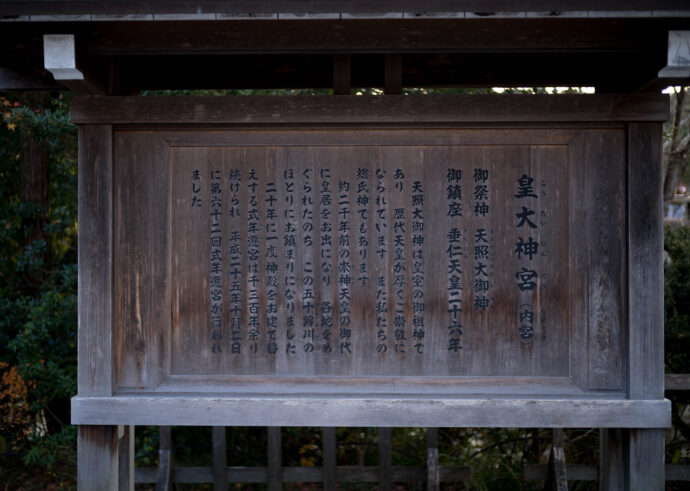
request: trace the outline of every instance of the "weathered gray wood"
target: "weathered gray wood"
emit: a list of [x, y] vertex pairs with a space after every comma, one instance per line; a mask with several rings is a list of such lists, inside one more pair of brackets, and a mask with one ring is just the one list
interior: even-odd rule
[[[629, 148], [628, 195], [629, 222], [628, 226], [629, 272], [629, 391], [631, 398], [646, 399], [660, 399], [664, 397], [663, 350], [663, 259], [661, 143], [661, 125], [630, 123], [628, 141]], [[629, 479], [630, 489], [660, 490], [664, 488], [664, 431], [652, 429], [629, 430]]]
[[548, 479], [545, 481], [544, 490], [567, 491], [568, 487], [567, 482], [567, 475], [564, 448], [564, 430], [559, 428], [553, 430], [552, 445], [549, 458], [548, 469]]
[[118, 481], [118, 426], [78, 426], [77, 453], [78, 462], [77, 479], [79, 491], [116, 491], [120, 489]]
[[156, 482], [156, 491], [169, 491], [171, 488], [172, 465], [171, 434], [171, 426], [159, 426], [159, 460], [158, 467], [156, 470], [155, 480], [150, 482]]
[[664, 377], [665, 388], [664, 386], [665, 391], [674, 390], [690, 390], [690, 374], [665, 374]]
[[433, 428], [427, 428], [426, 449], [427, 479], [427, 491], [438, 491], [440, 488], [440, 473], [438, 443], [438, 428], [431, 427]]
[[663, 261], [661, 139], [661, 124], [633, 124], [629, 125], [628, 147], [629, 163], [628, 177], [629, 239], [629, 258], [628, 262], [629, 278], [630, 367], [629, 386], [630, 398], [659, 399], [664, 396], [663, 351]]
[[135, 469], [135, 427], [131, 425], [127, 426], [118, 426], [118, 474], [118, 487], [119, 491], [134, 491]]
[[401, 426], [437, 427], [448, 426], [471, 427], [594, 427], [664, 428], [670, 426], [670, 402], [665, 400], [614, 400], [507, 398], [476, 399], [454, 398], [436, 398], [429, 400], [419, 398], [351, 397], [242, 397], [126, 396], [107, 398], [86, 398], [77, 396], [72, 401], [72, 424], [120, 424], [153, 425], [160, 424], [201, 426], [208, 424], [231, 426], [263, 426], [267, 420], [286, 426], [327, 426], [335, 424], [373, 426], [387, 423], [393, 413]]
[[379, 462], [378, 471], [379, 469], [378, 489], [385, 490], [390, 490], [392, 487], [392, 450], [391, 427], [380, 427], [378, 430], [378, 456]]
[[337, 473], [337, 456], [336, 433], [335, 427], [324, 427], [322, 430], [322, 438], [323, 472], [323, 485], [325, 491], [335, 491], [337, 487], [337, 482], [338, 478]]
[[622, 489], [626, 489], [626, 469], [625, 454], [626, 450], [627, 430], [619, 428], [602, 428], [600, 430], [599, 486], [603, 491]]
[[219, 490], [224, 491], [228, 489], [227, 474], [226, 439], [226, 426], [214, 426], [212, 430], [213, 452], [213, 474], [214, 490]]
[[268, 426], [267, 431], [268, 436], [267, 439], [268, 465], [267, 470], [267, 481], [269, 491], [279, 491], [282, 487], [283, 478], [282, 473], [282, 453], [281, 430], [280, 426]]
[[[338, 466], [339, 477], [338, 482], [347, 483], [378, 482], [379, 473], [378, 466], [357, 467], [353, 466]], [[211, 483], [213, 479], [213, 467], [176, 467], [173, 471], [173, 483]], [[267, 483], [267, 471], [266, 467], [227, 467], [228, 483]], [[319, 467], [282, 467], [283, 482], [307, 482], [314, 483], [323, 482], [323, 469]], [[406, 467], [392, 466], [393, 482], [419, 482], [424, 481], [426, 474], [426, 467]], [[440, 466], [441, 482], [466, 482], [471, 480], [471, 468], [467, 466]], [[141, 467], [136, 469], [136, 483], [156, 483], [156, 468], [148, 467]], [[537, 466], [538, 475], [529, 479], [539, 479], [543, 480], [546, 472], [546, 466]], [[590, 465], [595, 474], [596, 469]], [[584, 475], [580, 473], [575, 476]]]
[[636, 491], [660, 491], [665, 488], [664, 443], [664, 429], [629, 429], [629, 459], [628, 463], [629, 473], [629, 489]]
[[607, 130], [585, 130], [585, 161], [589, 163], [585, 171], [587, 178], [586, 202], [589, 208], [585, 221], [585, 233], [588, 238], [586, 245], [587, 253], [587, 321], [588, 385], [590, 389], [621, 390], [624, 386], [625, 351], [624, 346], [624, 307], [625, 255], [618, 253], [625, 241], [625, 136], [623, 131]]
[[285, 125], [297, 123], [331, 124], [340, 123], [414, 123], [418, 125], [426, 123], [527, 122], [563, 122], [662, 121], [668, 118], [669, 107], [668, 98], [664, 96], [640, 95], [615, 96], [611, 95], [529, 95], [484, 95], [478, 98], [474, 96], [455, 95], [451, 96], [397, 97], [361, 96], [354, 99], [319, 96], [269, 97], [177, 97], [173, 98], [159, 97], [75, 97], [72, 112], [73, 122], [80, 124], [176, 124], [183, 123], [270, 124]]
[[78, 356], [79, 360], [78, 379], [78, 390], [80, 395], [109, 396], [112, 392], [112, 342], [111, 338], [112, 320], [112, 225], [113, 214], [112, 205], [112, 128], [106, 125], [95, 126], [87, 125], [79, 128], [79, 151], [78, 196], [80, 205], [78, 210], [79, 230], [79, 277], [78, 281], [79, 301]]

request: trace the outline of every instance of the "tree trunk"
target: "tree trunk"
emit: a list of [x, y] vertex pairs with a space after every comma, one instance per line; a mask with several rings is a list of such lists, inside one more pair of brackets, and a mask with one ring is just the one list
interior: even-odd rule
[[[23, 245], [26, 247], [37, 241], [44, 241], [45, 247], [41, 258], [45, 269], [49, 268], [51, 261], [51, 244], [50, 235], [46, 230], [49, 201], [49, 157], [45, 143], [37, 140], [34, 135], [28, 128], [24, 128], [21, 137], [22, 148], [20, 159], [21, 168], [20, 173], [20, 199], [22, 203], [35, 206], [35, 212], [23, 217], [21, 227]], [[27, 96], [26, 105], [33, 108], [38, 108], [47, 100], [47, 96], [42, 94]], [[30, 288], [38, 288], [44, 279], [38, 272], [34, 271], [26, 276], [26, 280]]]

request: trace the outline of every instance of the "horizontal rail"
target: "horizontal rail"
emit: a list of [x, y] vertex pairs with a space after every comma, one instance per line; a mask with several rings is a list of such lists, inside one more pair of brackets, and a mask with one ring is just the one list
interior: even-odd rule
[[[378, 482], [380, 477], [378, 466], [336, 466], [337, 482], [345, 483], [368, 482]], [[268, 467], [227, 467], [227, 483], [268, 483]], [[172, 472], [172, 482], [179, 483], [213, 483], [213, 467], [173, 467]], [[286, 466], [282, 468], [282, 482], [305, 482], [316, 483], [323, 482], [323, 467]], [[425, 467], [392, 466], [392, 481], [397, 482], [424, 482], [427, 478], [427, 471]], [[440, 466], [440, 481], [445, 482], [469, 481], [471, 477], [471, 468], [467, 466]], [[157, 467], [140, 467], [135, 470], [135, 483], [156, 483], [157, 473]]]

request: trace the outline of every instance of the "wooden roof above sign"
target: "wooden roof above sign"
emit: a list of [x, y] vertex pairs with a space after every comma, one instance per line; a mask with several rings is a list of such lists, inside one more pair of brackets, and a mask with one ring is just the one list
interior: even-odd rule
[[78, 67], [99, 91], [113, 95], [134, 94], [143, 89], [340, 88], [335, 92], [346, 93], [350, 87], [385, 87], [396, 93], [401, 87], [595, 86], [598, 92], [652, 92], [680, 80], [658, 80], [658, 72], [667, 66], [669, 31], [690, 31], [690, 12], [685, 1], [526, 1], [522, 2], [492, 1], [312, 1], [194, 2], [169, 0], [144, 2], [29, 1], [0, 3], [0, 89], [62, 89], [44, 68], [44, 34], [73, 34]]

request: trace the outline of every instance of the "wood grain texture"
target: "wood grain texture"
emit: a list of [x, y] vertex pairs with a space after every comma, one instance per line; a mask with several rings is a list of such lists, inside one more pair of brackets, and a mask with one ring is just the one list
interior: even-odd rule
[[113, 280], [114, 322], [113, 336], [116, 380], [119, 387], [150, 389], [159, 383], [161, 374], [167, 372], [170, 316], [169, 222], [168, 208], [169, 192], [169, 161], [167, 144], [154, 133], [147, 132], [115, 138], [116, 165], [114, 175], [114, 267], [118, 271]]
[[629, 149], [628, 189], [629, 229], [628, 283], [630, 336], [629, 391], [631, 398], [648, 399], [662, 398], [664, 386], [663, 361], [663, 258], [661, 145], [661, 124], [630, 124], [628, 141]]
[[303, 396], [292, 397], [266, 396], [261, 397], [127, 396], [96, 398], [73, 398], [72, 424], [119, 424], [123, 422], [139, 425], [169, 424], [174, 425], [263, 426], [268, 420], [284, 426], [380, 426], [391, 423], [391, 415], [395, 415], [396, 425], [426, 427], [598, 427], [665, 428], [670, 425], [670, 402], [666, 400], [635, 401], [629, 400], [543, 399], [534, 398], [488, 399], [453, 398], [378, 398], [373, 396], [338, 398], [311, 397]]
[[625, 247], [625, 166], [624, 133], [620, 131], [587, 130], [585, 140], [585, 154], [587, 174], [585, 234], [586, 240], [577, 246], [587, 248], [587, 281], [588, 339], [587, 343], [589, 383], [591, 389], [601, 389], [614, 390], [624, 388], [625, 344], [624, 317]]
[[440, 488], [440, 470], [438, 444], [438, 428], [427, 428], [426, 447], [427, 482], [426, 491], [438, 491]]
[[664, 460], [665, 442], [663, 429], [630, 429], [625, 431], [629, 434], [629, 460], [627, 464], [629, 475], [628, 488], [633, 491], [660, 491], [665, 489], [665, 469]]
[[95, 126], [87, 125], [79, 128], [79, 170], [78, 175], [79, 267], [78, 288], [79, 302], [78, 355], [79, 359], [78, 380], [78, 392], [83, 395], [111, 395], [113, 386], [112, 375], [112, 279], [113, 270], [112, 249], [113, 245], [112, 226], [113, 215], [112, 202], [112, 171], [112, 127], [105, 125]]
[[369, 124], [477, 123], [560, 122], [665, 121], [668, 117], [669, 106], [667, 96], [637, 95], [485, 95], [480, 97], [467, 95], [409, 97], [392, 95], [388, 96], [328, 97], [317, 96], [207, 97], [78, 97], [73, 101], [72, 118], [76, 124], [237, 124], [252, 125], [267, 124], [280, 125], [314, 123], [328, 125], [348, 123]]
[[118, 481], [118, 426], [80, 426], [78, 430], [77, 445], [77, 457], [78, 461], [77, 482], [79, 491], [116, 491], [120, 489]]

